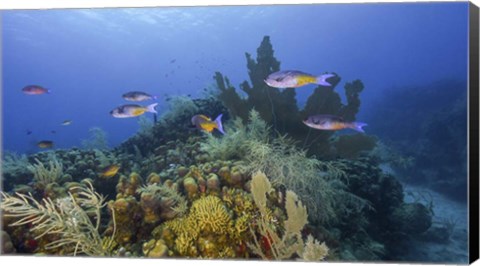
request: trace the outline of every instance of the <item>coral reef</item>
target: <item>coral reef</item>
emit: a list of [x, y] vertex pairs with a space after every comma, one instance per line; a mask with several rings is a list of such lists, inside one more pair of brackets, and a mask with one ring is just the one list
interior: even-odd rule
[[[340, 95], [333, 89], [341, 82], [338, 76], [329, 79], [333, 87], [315, 87], [303, 110], [297, 107], [294, 89], [280, 90], [268, 87], [262, 80], [269, 74], [280, 69], [280, 62], [275, 59], [269, 38], [265, 37], [257, 52], [256, 61], [247, 53], [250, 82], [244, 81], [240, 87], [247, 97], [241, 97], [226, 77], [216, 72], [217, 92], [203, 99], [192, 99], [188, 97], [169, 98], [170, 110], [152, 124], [143, 118], [138, 133], [113, 149], [108, 149], [105, 135], [98, 128], [91, 132], [96, 136], [86, 143], [87, 149], [52, 150], [21, 157], [13, 155], [5, 156], [4, 175], [8, 180], [8, 185], [2, 195], [2, 228], [10, 238], [4, 245], [10, 252], [104, 256], [184, 257], [197, 258], [253, 258], [257, 259], [318, 261], [323, 260], [377, 260], [398, 258], [397, 243], [404, 245], [410, 236], [422, 234], [431, 226], [431, 206], [418, 203], [404, 203], [402, 185], [391, 175], [383, 173], [375, 155], [381, 148], [376, 137], [363, 134], [343, 135], [310, 129], [300, 122], [308, 115], [323, 113], [342, 116], [348, 121], [354, 121], [359, 110], [363, 83], [358, 80], [345, 84], [346, 105], [342, 103]], [[200, 113], [212, 117], [223, 113], [226, 135], [210, 134], [191, 128], [191, 116]], [[118, 172], [110, 177], [102, 176], [102, 168], [119, 165]], [[432, 124], [432, 133], [438, 128]]]
[[[137, 233], [139, 229], [140, 224], [136, 218], [140, 208], [139, 204], [133, 196], [125, 196], [108, 202], [108, 207], [111, 212], [112, 222], [113, 220], [117, 224], [115, 230], [111, 229], [112, 231], [116, 231], [114, 238], [115, 242], [121, 245], [127, 244], [134, 240]], [[111, 225], [114, 226], [113, 222]]]
[[[44, 245], [44, 249], [62, 249], [64, 254], [84, 254], [92, 256], [109, 255], [107, 251], [109, 245], [104, 246], [104, 241], [100, 235], [99, 230], [101, 218], [101, 209], [104, 205], [104, 198], [94, 191], [92, 184], [89, 182], [87, 187], [79, 187], [79, 197], [75, 198], [70, 193], [70, 196], [53, 201], [49, 198], [45, 199], [40, 203], [32, 197], [27, 195], [19, 194], [15, 196], [11, 196], [2, 192], [2, 202], [0, 206], [6, 217], [14, 217], [19, 219], [9, 225], [14, 226], [19, 226], [29, 224], [33, 225], [30, 230], [36, 234], [36, 239], [40, 239], [45, 236], [55, 235], [56, 239]], [[96, 223], [94, 226], [89, 217], [89, 211], [92, 211], [96, 218]]]
[[187, 210], [187, 202], [176, 190], [165, 185], [148, 185], [137, 190], [137, 193], [140, 193], [140, 205], [143, 211], [143, 218], [145, 223], [156, 223], [162, 219], [167, 220], [177, 217], [183, 216]]

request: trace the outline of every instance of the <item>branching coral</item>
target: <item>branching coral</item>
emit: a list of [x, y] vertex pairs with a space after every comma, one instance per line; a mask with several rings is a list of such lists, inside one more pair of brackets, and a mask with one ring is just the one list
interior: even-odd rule
[[200, 230], [208, 233], [212, 233], [225, 234], [231, 220], [230, 216], [221, 200], [215, 196], [208, 196], [200, 198], [193, 203], [191, 209], [191, 214], [197, 219], [198, 225]]
[[[49, 198], [44, 199], [40, 202], [34, 199], [31, 195], [18, 194], [15, 196], [11, 196], [2, 192], [2, 200], [1, 207], [6, 217], [14, 217], [19, 219], [9, 225], [16, 226], [31, 224], [32, 226], [30, 230], [35, 233], [37, 239], [47, 235], [57, 235], [58, 239], [46, 244], [45, 249], [55, 249], [62, 248], [64, 252], [76, 255], [81, 253], [92, 256], [109, 255], [109, 246], [113, 245], [113, 241], [107, 241], [103, 240], [99, 232], [99, 228], [101, 219], [101, 208], [105, 206], [103, 196], [95, 192], [91, 183], [88, 182], [88, 187], [78, 187], [74, 188], [79, 191], [76, 198], [71, 193], [67, 198], [58, 199], [54, 202]], [[93, 224], [89, 216], [90, 209], [92, 209], [96, 219], [96, 224]]]
[[186, 216], [167, 221], [161, 225], [162, 231], [161, 236], [171, 251], [176, 255], [191, 257], [216, 258], [221, 258], [244, 257], [248, 256], [246, 249], [237, 250], [238, 246], [246, 245], [243, 243], [249, 235], [248, 226], [250, 224], [252, 215], [244, 208], [245, 213], [241, 216], [235, 216], [226, 205], [232, 206], [233, 202], [227, 204], [218, 197], [211, 195], [201, 197], [193, 202], [189, 212]]
[[[314, 240], [310, 235], [305, 246], [301, 235], [301, 231], [306, 224], [308, 216], [306, 208], [298, 199], [297, 195], [291, 191], [286, 191], [286, 198], [285, 207], [288, 218], [284, 223], [284, 231], [282, 236], [279, 231], [269, 218], [267, 211], [267, 195], [272, 188], [270, 183], [265, 174], [260, 171], [253, 175], [251, 185], [253, 198], [260, 212], [260, 216], [256, 220], [256, 226], [250, 226], [250, 231], [253, 238], [253, 243], [247, 243], [251, 250], [264, 259], [274, 259], [276, 260], [289, 259], [295, 254], [306, 260], [322, 260], [328, 253], [328, 249], [325, 244], [319, 244], [319, 242]], [[256, 235], [258, 230], [260, 236]]]

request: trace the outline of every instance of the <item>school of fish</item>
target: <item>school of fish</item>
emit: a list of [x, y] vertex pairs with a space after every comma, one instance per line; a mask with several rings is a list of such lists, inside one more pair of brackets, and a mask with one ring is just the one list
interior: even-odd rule
[[[314, 75], [296, 70], [287, 70], [283, 71], [279, 71], [269, 74], [263, 81], [270, 87], [282, 89], [289, 88], [298, 88], [310, 84], [314, 84], [322, 86], [331, 86], [333, 85], [327, 80], [337, 75], [333, 74], [328, 74]], [[364, 133], [363, 127], [368, 125], [362, 122], [346, 121], [341, 117], [333, 114], [313, 114], [302, 121], [308, 127], [320, 130], [329, 130], [334, 131], [346, 129], [352, 129], [359, 132]], [[158, 114], [156, 107], [159, 103], [153, 103], [148, 105], [130, 104], [124, 104], [117, 107], [110, 111], [110, 115], [115, 118], [128, 118], [137, 117], [147, 113]], [[205, 114], [196, 114], [191, 119], [192, 126], [200, 130], [211, 133], [215, 130], [225, 135], [222, 122], [222, 114], [220, 114], [213, 120]], [[127, 101], [138, 102], [152, 100], [156, 100], [158, 97], [142, 91], [130, 91], [122, 94], [122, 98]], [[29, 85], [22, 88], [22, 92], [27, 95], [39, 95], [51, 93], [51, 90], [39, 85]], [[117, 165], [112, 165], [102, 170], [100, 176], [107, 177], [113, 176], [121, 167]], [[43, 140], [36, 143], [38, 147], [44, 149], [51, 148], [54, 146], [54, 142], [50, 140]], [[67, 126], [72, 124], [72, 120], [64, 120], [60, 125]], [[27, 130], [27, 135], [33, 134], [31, 130]], [[57, 133], [53, 129], [50, 133]]]

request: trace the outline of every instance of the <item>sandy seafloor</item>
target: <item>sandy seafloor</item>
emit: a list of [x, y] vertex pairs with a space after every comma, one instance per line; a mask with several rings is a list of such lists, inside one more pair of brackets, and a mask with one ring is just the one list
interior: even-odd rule
[[[432, 196], [434, 216], [432, 221], [433, 225], [440, 224], [446, 220], [456, 221], [455, 226], [452, 234], [450, 238], [447, 242], [441, 243], [420, 239], [413, 240], [416, 249], [411, 249], [409, 256], [414, 260], [429, 261], [440, 263], [457, 264], [468, 263], [468, 208], [463, 204], [451, 200], [436, 192], [423, 188], [415, 187], [403, 184], [404, 186], [404, 191], [422, 191], [423, 193], [427, 192]], [[405, 202], [413, 202], [412, 196], [405, 193]]]
[[[433, 211], [434, 215], [432, 219], [432, 227], [437, 226], [443, 226], [446, 221], [450, 221], [455, 223], [454, 229], [448, 241], [440, 242], [430, 240], [420, 236], [416, 239], [412, 239], [412, 246], [405, 258], [405, 262], [411, 261], [416, 264], [422, 261], [429, 264], [433, 263], [448, 264], [468, 264], [468, 206], [450, 199], [441, 194], [427, 188], [414, 186], [402, 182], [406, 203], [418, 201], [426, 205], [431, 201], [433, 202]], [[385, 165], [381, 165], [383, 170], [397, 176], [391, 168]], [[423, 197], [418, 196], [423, 195]]]

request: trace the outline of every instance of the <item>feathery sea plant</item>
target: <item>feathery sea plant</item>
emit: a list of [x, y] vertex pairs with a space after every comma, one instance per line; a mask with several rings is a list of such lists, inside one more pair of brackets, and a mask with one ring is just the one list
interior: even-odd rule
[[54, 154], [49, 157], [49, 168], [45, 167], [45, 165], [39, 160], [35, 157], [36, 164], [31, 164], [27, 166], [27, 169], [32, 172], [34, 176], [33, 178], [39, 186], [41, 188], [45, 188], [49, 184], [57, 182], [63, 173], [63, 167], [62, 163], [58, 160]]
[[270, 133], [271, 129], [255, 110], [250, 110], [249, 121], [245, 126], [238, 117], [221, 138], [206, 134], [206, 139], [201, 145], [201, 149], [206, 152], [215, 159], [227, 160], [241, 158], [248, 162], [248, 168], [252, 174], [257, 171], [261, 171], [271, 178], [274, 184], [282, 184], [299, 195], [307, 207], [311, 214], [310, 218], [312, 222], [318, 222], [326, 224], [336, 221], [346, 201], [350, 202], [350, 193], [344, 191], [342, 187], [334, 187], [330, 184], [338, 179], [347, 180], [343, 165], [320, 161], [313, 157], [308, 157], [305, 151], [298, 148], [293, 140], [287, 136], [271, 137]]
[[194, 115], [198, 112], [199, 108], [191, 98], [184, 96], [176, 96], [171, 98], [169, 102], [169, 111], [164, 113], [161, 117], [163, 120], [170, 121], [175, 121], [180, 118], [188, 117], [192, 117]]
[[[5, 217], [13, 217], [19, 219], [9, 225], [11, 226], [19, 226], [29, 224], [33, 225], [30, 229], [35, 235], [36, 240], [47, 235], [57, 235], [58, 239], [49, 243], [44, 246], [45, 249], [55, 249], [60, 248], [63, 252], [68, 253], [73, 255], [82, 254], [93, 256], [106, 256], [111, 255], [111, 246], [114, 246], [113, 236], [108, 238], [102, 238], [99, 232], [101, 217], [101, 210], [105, 205], [105, 198], [101, 195], [94, 191], [93, 185], [87, 180], [87, 187], [78, 186], [71, 188], [79, 192], [74, 197], [70, 192], [68, 197], [54, 200], [47, 198], [43, 198], [40, 202], [34, 199], [32, 195], [27, 195], [18, 193], [14, 196], [1, 192], [2, 201], [0, 206], [3, 212]], [[96, 221], [94, 225], [89, 216], [89, 212], [93, 212]], [[115, 234], [115, 217], [113, 213], [114, 230], [113, 234]]]
[[89, 129], [90, 136], [88, 139], [82, 140], [82, 146], [86, 149], [97, 149], [104, 150], [109, 148], [108, 143], [107, 134], [104, 130], [99, 127], [93, 127]]
[[211, 134], [205, 134], [205, 141], [201, 143], [201, 150], [207, 153], [215, 159], [224, 160], [236, 159], [243, 158], [248, 155], [249, 141], [254, 141], [257, 143], [268, 143], [270, 131], [270, 129], [266, 123], [261, 119], [257, 111], [251, 109], [249, 116], [249, 123], [245, 126], [240, 117], [235, 119], [230, 123], [225, 125], [225, 134], [220, 138], [216, 137]]
[[150, 119], [145, 116], [140, 116], [138, 120], [138, 122], [139, 128], [137, 132], [141, 135], [152, 137], [154, 122]]
[[14, 152], [5, 151], [3, 154], [3, 159], [1, 162], [1, 169], [3, 174], [6, 173], [11, 173], [14, 177], [18, 173], [22, 173], [26, 171], [26, 168], [29, 164], [27, 156], [24, 154], [20, 155]]

